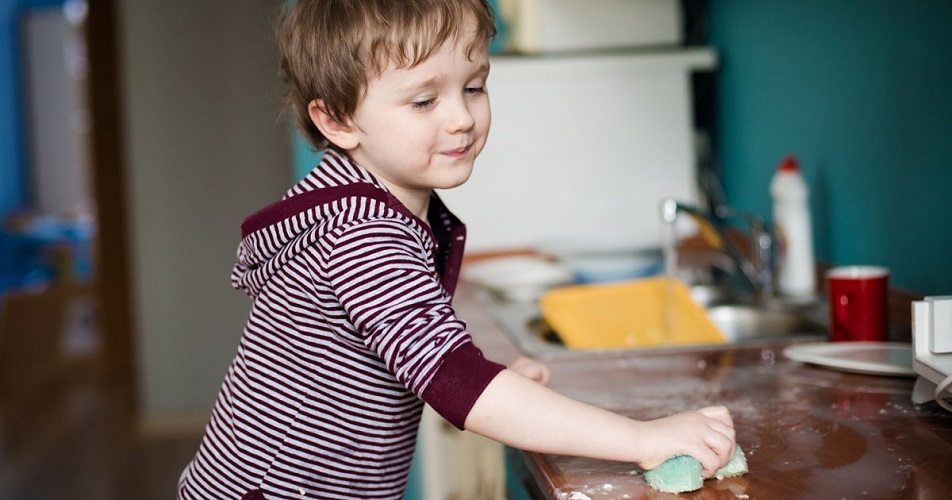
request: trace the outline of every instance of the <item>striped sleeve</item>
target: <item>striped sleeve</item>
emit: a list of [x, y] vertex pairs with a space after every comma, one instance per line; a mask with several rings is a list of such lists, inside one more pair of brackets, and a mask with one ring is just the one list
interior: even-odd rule
[[[324, 243], [326, 275], [340, 302], [362, 337], [360, 341], [379, 355], [389, 369], [408, 389], [429, 402], [443, 416], [460, 428], [476, 398], [502, 367], [486, 360], [472, 344], [463, 322], [457, 317], [450, 303], [450, 296], [441, 285], [426, 241], [403, 221], [398, 219], [380, 218], [352, 223], [337, 230]], [[436, 377], [440, 381], [431, 391], [426, 388]], [[461, 370], [471, 376], [461, 376]], [[460, 393], [450, 397], [447, 393]]]

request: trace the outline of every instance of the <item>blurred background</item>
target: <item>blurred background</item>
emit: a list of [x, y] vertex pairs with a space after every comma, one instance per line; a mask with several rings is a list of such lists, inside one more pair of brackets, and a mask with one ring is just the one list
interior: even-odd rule
[[[0, 0], [0, 498], [170, 498], [179, 472], [194, 451], [247, 315], [248, 299], [229, 285], [241, 218], [277, 199], [320, 158], [293, 133], [290, 117], [284, 115], [273, 30], [281, 1], [121, 0]], [[952, 287], [951, 234], [945, 227], [952, 210], [944, 186], [952, 185], [948, 146], [952, 133], [950, 3], [943, 0], [898, 1], [602, 0], [575, 3], [570, 12], [565, 1], [525, 0], [496, 3], [502, 36], [493, 46], [500, 77], [499, 100], [494, 96], [494, 131], [473, 183], [445, 196], [474, 231], [474, 251], [504, 250], [534, 244], [534, 237], [572, 237], [540, 222], [538, 236], [492, 230], [478, 199], [521, 209], [518, 193], [485, 191], [513, 184], [518, 167], [500, 166], [513, 142], [548, 144], [544, 163], [524, 166], [536, 178], [552, 176], [534, 201], [565, 207], [566, 184], [587, 194], [572, 201], [580, 208], [612, 202], [568, 179], [583, 169], [584, 179], [614, 176], [641, 168], [637, 137], [598, 143], [564, 125], [567, 140], [556, 140], [542, 127], [507, 129], [503, 117], [537, 116], [506, 101], [505, 75], [518, 75], [522, 64], [540, 62], [570, 68], [619, 56], [652, 61], [685, 58], [676, 105], [648, 112], [610, 106], [637, 95], [640, 83], [626, 83], [603, 101], [571, 94], [545, 104], [545, 122], [567, 124], [584, 113], [601, 118], [605, 130], [647, 127], [674, 151], [653, 157], [649, 177], [687, 197], [720, 196], [732, 206], [769, 215], [768, 184], [778, 163], [789, 153], [798, 156], [810, 188], [816, 256], [826, 263], [886, 265], [891, 268], [893, 285], [923, 295], [949, 294]], [[582, 30], [587, 13], [631, 8], [654, 14]], [[610, 151], [607, 160], [579, 167], [579, 150]], [[658, 222], [654, 209], [623, 216], [634, 221]], [[657, 81], [638, 66], [631, 81]], [[699, 188], [712, 176], [721, 190]], [[611, 31], [621, 38], [591, 38]]]

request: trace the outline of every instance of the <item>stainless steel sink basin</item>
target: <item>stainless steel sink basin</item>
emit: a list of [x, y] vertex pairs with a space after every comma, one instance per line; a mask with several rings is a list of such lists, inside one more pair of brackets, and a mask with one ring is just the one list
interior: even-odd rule
[[810, 335], [825, 336], [827, 331], [827, 325], [822, 321], [806, 312], [777, 310], [746, 305], [717, 305], [706, 309], [708, 317], [711, 321], [721, 332], [729, 342], [738, 342], [767, 339], [782, 339], [797, 335]]
[[[710, 320], [721, 332], [729, 344], [776, 344], [803, 341], [816, 341], [826, 339], [828, 328], [824, 304], [815, 304], [811, 306], [786, 307], [775, 304], [767, 306], [759, 306], [737, 303], [722, 303], [719, 299], [703, 304]], [[524, 354], [542, 359], [583, 357], [608, 353], [627, 353], [663, 350], [715, 348], [724, 344], [713, 344], [671, 347], [627, 348], [618, 349], [578, 350], [568, 348], [559, 340], [558, 336], [540, 317], [539, 309], [535, 303], [504, 303], [487, 298], [488, 308], [498, 323]]]

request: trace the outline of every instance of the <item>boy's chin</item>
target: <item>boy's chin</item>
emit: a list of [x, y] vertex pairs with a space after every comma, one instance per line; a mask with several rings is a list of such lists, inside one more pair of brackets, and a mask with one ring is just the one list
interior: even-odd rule
[[434, 189], [440, 189], [444, 190], [456, 188], [466, 183], [471, 177], [473, 170], [473, 164], [471, 163], [455, 165], [446, 169], [438, 178], [432, 179]]
[[461, 186], [467, 182], [471, 176], [472, 172], [472, 168], [469, 168], [465, 175], [460, 172], [461, 175], [451, 178], [444, 179], [444, 182], [441, 182], [440, 185], [436, 186], [436, 189], [440, 189], [445, 190], [452, 189]]

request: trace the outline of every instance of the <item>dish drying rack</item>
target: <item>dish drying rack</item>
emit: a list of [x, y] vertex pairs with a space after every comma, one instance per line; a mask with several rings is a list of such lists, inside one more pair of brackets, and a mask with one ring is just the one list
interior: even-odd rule
[[952, 400], [948, 399], [952, 394], [952, 296], [940, 296], [936, 297], [926, 297], [921, 301], [914, 301], [912, 305], [913, 309], [913, 368], [919, 374], [913, 390], [912, 403], [921, 404], [934, 400], [943, 408], [952, 412]]

